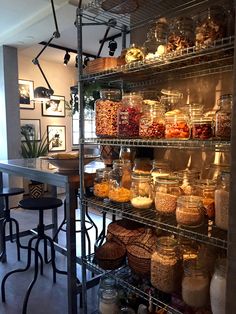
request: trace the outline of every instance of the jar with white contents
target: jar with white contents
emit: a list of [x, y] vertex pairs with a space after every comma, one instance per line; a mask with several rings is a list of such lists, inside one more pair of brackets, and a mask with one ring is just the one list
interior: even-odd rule
[[118, 314], [119, 312], [119, 308], [117, 302], [117, 291], [113, 289], [108, 289], [110, 290], [106, 290], [102, 291], [99, 301], [99, 314]]
[[134, 208], [141, 209], [146, 209], [152, 207], [153, 203], [153, 193], [152, 188], [151, 175], [139, 174], [132, 173], [131, 192], [131, 203]]

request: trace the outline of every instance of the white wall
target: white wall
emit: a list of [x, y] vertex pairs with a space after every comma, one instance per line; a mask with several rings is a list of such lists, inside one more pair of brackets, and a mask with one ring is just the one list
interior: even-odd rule
[[[40, 59], [40, 64], [53, 90], [55, 95], [65, 96], [66, 101], [70, 101], [70, 86], [76, 85], [77, 79], [76, 68], [72, 66], [66, 67], [62, 64], [44, 61], [45, 60]], [[48, 117], [42, 116], [42, 112], [41, 103], [37, 102], [34, 110], [26, 109], [20, 109], [20, 119], [40, 119], [41, 123], [41, 134], [44, 134], [47, 128], [47, 125], [66, 125], [66, 150], [70, 151], [72, 147], [72, 118], [66, 110], [66, 117]], [[19, 51], [18, 56], [18, 63], [19, 79], [28, 80], [32, 80], [34, 83], [34, 88], [41, 86], [47, 87], [45, 82], [37, 66], [33, 64], [31, 59], [23, 55]]]

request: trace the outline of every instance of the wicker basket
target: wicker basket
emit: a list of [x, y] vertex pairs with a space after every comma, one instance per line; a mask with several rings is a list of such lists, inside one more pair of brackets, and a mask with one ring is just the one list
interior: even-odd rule
[[110, 240], [117, 242], [117, 243], [125, 245], [125, 246], [129, 243], [134, 241], [144, 234], [145, 230], [145, 229], [142, 225], [135, 222], [129, 221], [125, 219], [123, 219], [115, 222], [113, 222], [108, 225], [107, 232], [107, 239]]
[[113, 241], [107, 241], [107, 242], [97, 249], [95, 253], [95, 257], [98, 265], [105, 270], [112, 270], [116, 269], [120, 267], [124, 264], [126, 256], [126, 250], [124, 246], [117, 243]]

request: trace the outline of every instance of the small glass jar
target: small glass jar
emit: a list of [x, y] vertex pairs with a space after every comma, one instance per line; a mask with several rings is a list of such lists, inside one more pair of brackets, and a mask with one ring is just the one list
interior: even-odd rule
[[119, 314], [119, 308], [117, 300], [118, 294], [116, 290], [114, 289], [109, 289], [102, 291], [101, 295], [99, 299], [99, 314], [111, 314], [111, 313], [115, 314]]
[[152, 167], [152, 163], [150, 159], [148, 158], [136, 158], [134, 161], [134, 165], [133, 169], [132, 169], [135, 174], [145, 174], [149, 175], [151, 171]]
[[221, 175], [219, 184], [216, 189], [215, 192], [215, 222], [216, 226], [224, 230], [228, 230], [229, 210], [229, 199], [230, 179], [230, 172], [224, 171]]
[[135, 44], [132, 44], [127, 50], [125, 57], [125, 60], [127, 64], [134, 62], [141, 61], [143, 61], [145, 56], [142, 48], [140, 47], [135, 46]]
[[215, 120], [215, 134], [216, 138], [224, 140], [230, 140], [231, 134], [231, 124], [232, 106], [233, 102], [232, 98], [232, 94], [225, 94], [220, 97], [219, 102], [219, 110], [217, 110]]
[[226, 259], [219, 259], [216, 264], [215, 271], [211, 280], [210, 287], [210, 297], [211, 309], [213, 314], [225, 314], [226, 296]]
[[215, 201], [214, 201], [216, 186], [216, 180], [202, 179], [196, 182], [195, 191], [195, 195], [202, 197], [202, 199], [204, 210], [207, 215], [210, 219], [214, 218], [215, 214]]
[[179, 254], [176, 240], [170, 237], [166, 236], [167, 237], [159, 237], [157, 241], [157, 246], [156, 251], [152, 254], [151, 259], [151, 282], [154, 287], [166, 293], [172, 293], [177, 290], [180, 286], [181, 279], [182, 275], [181, 259]]
[[151, 175], [139, 174], [139, 175], [134, 173], [132, 174], [131, 191], [131, 203], [134, 208], [140, 209], [144, 209], [151, 208], [153, 204], [153, 191], [152, 186]]
[[139, 136], [142, 138], [164, 138], [165, 132], [165, 123], [164, 112], [163, 107], [157, 104], [146, 104], [143, 108], [143, 112], [141, 118], [140, 117], [139, 130]]
[[99, 285], [98, 294], [98, 299], [99, 299], [101, 295], [104, 290], [111, 290], [116, 289], [116, 283], [115, 279], [109, 276], [109, 275], [105, 275], [101, 277]]
[[138, 94], [134, 93], [129, 93], [131, 94], [125, 94], [122, 99], [122, 105], [119, 110], [118, 115], [118, 136], [125, 138], [129, 138], [138, 137], [139, 135], [139, 122], [141, 117], [142, 111], [142, 107], [143, 101], [142, 97]]
[[192, 128], [192, 137], [193, 139], [204, 140], [212, 139], [213, 135], [213, 125], [212, 120], [211, 118], [196, 116], [191, 120]]
[[118, 109], [120, 108], [121, 104], [121, 91], [118, 89], [108, 89], [104, 90], [101, 90], [100, 94], [100, 98], [96, 102], [95, 109], [95, 113], [96, 135], [99, 137], [116, 137], [118, 132], [117, 127], [117, 117]]
[[100, 169], [97, 169], [96, 172], [96, 176], [94, 180], [94, 187], [93, 191], [94, 195], [98, 197], [99, 198], [107, 198], [108, 196], [109, 186], [108, 175], [111, 170], [111, 168], [104, 168]]
[[166, 120], [165, 133], [165, 138], [168, 139], [179, 139], [186, 140], [190, 138], [191, 132], [191, 131], [188, 118], [187, 116], [179, 114], [175, 115], [166, 116], [165, 122]]
[[177, 201], [176, 216], [176, 220], [178, 224], [184, 227], [198, 227], [203, 224], [204, 218], [203, 204], [201, 198], [202, 197], [195, 196], [180, 196]]
[[161, 177], [166, 177], [170, 175], [171, 171], [169, 164], [167, 161], [162, 161], [154, 160], [152, 165], [151, 174], [153, 182], [155, 183], [156, 178]]
[[203, 269], [196, 263], [192, 263], [190, 264], [186, 264], [186, 266], [184, 270], [184, 274], [182, 282], [182, 297], [184, 302], [188, 305], [195, 308], [200, 308], [206, 306], [208, 302], [209, 298], [209, 278], [207, 272]]
[[175, 177], [157, 177], [155, 181], [155, 207], [159, 214], [168, 215], [175, 214], [177, 203], [177, 199], [182, 193], [182, 191], [179, 184], [179, 180]]
[[200, 176], [200, 172], [198, 170], [194, 169], [185, 169], [187, 170], [178, 171], [176, 174], [180, 181], [180, 186], [182, 190], [185, 195], [189, 195], [193, 194], [193, 191], [195, 187], [196, 181], [197, 180], [198, 180]]
[[108, 198], [113, 201], [119, 203], [126, 202], [130, 201], [130, 197], [131, 175], [131, 164], [129, 160], [117, 160], [113, 161], [113, 168], [109, 173], [108, 177], [109, 181], [109, 187]]

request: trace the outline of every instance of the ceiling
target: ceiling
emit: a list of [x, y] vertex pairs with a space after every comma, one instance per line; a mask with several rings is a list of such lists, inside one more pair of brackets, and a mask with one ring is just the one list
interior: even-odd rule
[[[43, 47], [37, 43], [44, 41], [48, 41], [55, 29], [50, 0], [0, 0], [1, 13], [0, 14], [0, 45], [7, 45], [17, 47], [20, 51], [20, 53], [29, 57], [34, 58]], [[57, 20], [61, 37], [53, 39], [52, 43], [60, 46], [67, 47], [71, 49], [77, 49], [77, 31], [74, 25], [76, 17], [76, 7], [79, 0], [54, 0]], [[106, 29], [105, 25], [100, 26], [87, 26], [83, 27], [83, 51], [92, 54], [97, 54], [100, 45], [99, 42], [103, 37]], [[48, 47], [39, 58], [46, 60], [57, 62], [63, 62], [65, 52], [57, 49]], [[102, 56], [108, 56], [108, 42], [106, 42], [102, 51]], [[115, 55], [119, 55], [121, 50], [121, 40], [117, 38], [118, 48]], [[74, 66], [75, 54], [72, 55], [68, 64]], [[108, 36], [118, 33], [118, 30], [110, 30]], [[84, 4], [90, 0], [83, 0]]]

